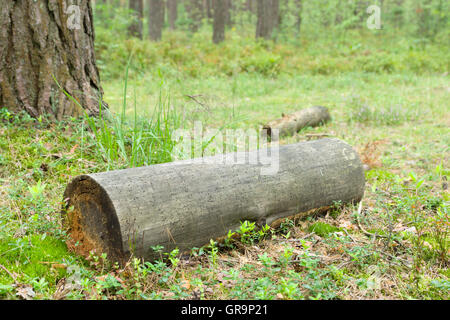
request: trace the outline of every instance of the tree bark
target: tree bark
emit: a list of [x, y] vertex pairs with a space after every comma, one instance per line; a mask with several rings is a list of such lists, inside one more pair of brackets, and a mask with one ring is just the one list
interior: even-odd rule
[[[0, 106], [5, 107], [14, 112], [24, 110], [34, 118], [47, 113], [56, 119], [80, 116], [83, 112], [83, 107], [91, 116], [99, 113], [99, 100], [103, 94], [100, 84], [99, 73], [96, 64], [94, 49], [94, 35], [92, 9], [89, 0], [80, 0], [77, 5], [65, 5], [66, 1], [50, 0], [27, 1], [23, 0], [2, 0], [0, 6]], [[54, 77], [61, 87], [74, 97], [78, 103], [74, 102], [66, 96], [55, 82]]]
[[143, 0], [130, 0], [129, 3], [129, 9], [131, 10], [132, 14], [132, 18], [133, 20], [129, 28], [129, 34], [132, 36], [137, 37], [141, 39], [143, 38], [142, 29], [143, 25], [142, 21], [143, 17]]
[[167, 0], [167, 4], [168, 18], [169, 27], [171, 30], [175, 30], [176, 28], [176, 22], [178, 15], [178, 5], [177, 0]]
[[257, 19], [256, 38], [270, 39], [272, 35], [274, 28], [278, 26], [279, 12], [279, 0], [257, 0]]
[[151, 40], [156, 41], [160, 41], [162, 37], [162, 30], [164, 19], [164, 0], [149, 0], [149, 36]]
[[223, 42], [225, 39], [225, 16], [226, 0], [213, 0], [213, 19], [214, 17], [213, 24], [213, 42], [217, 44], [218, 43]]
[[296, 37], [299, 38], [301, 34], [302, 15], [303, 13], [303, 0], [295, 0], [296, 10], [296, 21], [295, 23]]
[[277, 129], [279, 130], [279, 136], [292, 135], [297, 132], [306, 127], [313, 127], [321, 125], [327, 122], [331, 119], [328, 109], [326, 107], [318, 106], [314, 106], [316, 107], [307, 108], [294, 113], [289, 115], [285, 115], [280, 119], [274, 120], [263, 126], [263, 128], [267, 130], [269, 136], [271, 136], [272, 130]]
[[191, 20], [189, 26], [190, 31], [194, 33], [198, 31], [198, 30], [202, 24], [203, 14], [203, 4], [202, 0], [186, 0], [186, 10], [188, 14], [189, 19]]
[[205, 14], [208, 19], [212, 19], [213, 17], [213, 12], [212, 14], [213, 7], [213, 3], [211, 3], [215, 0], [203, 0], [203, 5]]
[[226, 15], [225, 20], [226, 26], [230, 27], [230, 28], [232, 27], [234, 23], [233, 18], [234, 20], [233, 12], [234, 4], [232, 0], [226, 0]]
[[[106, 253], [109, 259], [123, 264], [133, 252], [135, 257], [151, 260], [157, 257], [150, 246], [162, 245], [166, 252], [178, 247], [181, 252], [205, 245], [211, 240], [225, 236], [229, 230], [235, 231], [246, 219], [259, 225], [277, 225], [283, 218], [309, 214], [313, 210], [324, 210], [339, 201], [343, 203], [358, 202], [363, 198], [365, 180], [363, 166], [356, 152], [347, 144], [337, 139], [323, 139], [279, 147], [278, 153], [270, 149], [271, 154], [276, 160], [278, 154], [279, 171], [271, 175], [261, 175], [262, 164], [237, 164], [227, 165], [219, 163], [220, 156], [206, 158], [209, 163], [204, 163], [205, 158], [81, 176], [71, 180], [64, 194], [66, 205], [63, 209], [63, 217], [71, 239], [67, 245], [80, 254], [87, 256], [92, 249], [98, 254]], [[268, 149], [239, 154], [247, 159], [261, 159]], [[240, 153], [227, 155], [234, 157]]]
[[280, 5], [279, 0], [271, 0], [270, 16], [271, 26], [272, 31], [277, 28], [279, 27], [280, 17]]

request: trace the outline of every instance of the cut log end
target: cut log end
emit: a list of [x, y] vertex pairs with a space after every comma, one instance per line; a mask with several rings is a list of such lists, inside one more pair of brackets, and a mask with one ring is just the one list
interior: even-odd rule
[[62, 213], [69, 236], [67, 243], [68, 248], [81, 256], [88, 257], [91, 253], [98, 254], [106, 253], [109, 259], [122, 263], [126, 261], [127, 257], [122, 248], [122, 239], [120, 227], [114, 207], [106, 192], [93, 178], [84, 175], [76, 178], [69, 184], [64, 194], [64, 199], [67, 199]]

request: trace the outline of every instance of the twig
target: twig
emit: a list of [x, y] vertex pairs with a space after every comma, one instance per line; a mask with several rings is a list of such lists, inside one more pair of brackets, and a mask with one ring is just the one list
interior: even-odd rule
[[396, 259], [400, 261], [401, 263], [409, 268], [411, 268], [412, 267], [410, 263], [406, 260], [399, 257], [397, 257], [383, 251], [377, 250], [375, 251], [382, 254], [383, 254], [391, 258], [392, 259]]
[[15, 283], [17, 283], [17, 279], [7, 268], [0, 264], [0, 268], [1, 268], [13, 279]]
[[[357, 216], [357, 220], [358, 226], [362, 232], [368, 236], [377, 238], [376, 237], [380, 238], [389, 239], [389, 237], [387, 236], [382, 235], [374, 233], [371, 233], [364, 229], [361, 224], [359, 216], [360, 216], [362, 209], [362, 200], [359, 204]], [[404, 248], [406, 247], [400, 242], [400, 241], [396, 239], [392, 239], [393, 241]]]
[[191, 99], [198, 104], [207, 110], [208, 110], [208, 112], [210, 111], [209, 106], [197, 100], [196, 97], [202, 96], [200, 95], [195, 96], [191, 95], [184, 95], [187, 97]]
[[387, 238], [386, 236], [377, 234], [375, 233], [371, 233], [364, 229], [361, 224], [359, 216], [360, 216], [362, 209], [362, 201], [360, 201], [358, 208], [357, 216], [357, 220], [358, 226], [363, 233], [367, 235], [372, 237]]

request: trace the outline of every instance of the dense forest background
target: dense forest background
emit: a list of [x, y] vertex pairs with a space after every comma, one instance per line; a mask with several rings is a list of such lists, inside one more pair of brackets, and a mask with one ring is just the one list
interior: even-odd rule
[[[448, 54], [432, 44], [448, 45], [449, 34], [448, 15], [448, 2], [437, 0], [340, 1], [336, 0], [324, 1], [287, 0], [261, 1], [179, 1], [144, 1], [141, 14], [129, 8], [127, 1], [96, 1], [95, 11], [97, 36], [96, 42], [100, 63], [116, 61], [117, 67], [109, 65], [107, 70], [103, 70], [104, 77], [115, 76], [123, 72], [122, 63], [134, 51], [132, 69], [137, 72], [147, 72], [149, 68], [182, 66], [180, 71], [189, 75], [203, 74], [230, 75], [237, 72], [246, 71], [275, 75], [281, 73], [294, 71], [327, 74], [354, 70], [377, 71], [397, 71], [408, 70], [419, 72], [431, 69], [436, 71], [443, 67], [433, 55]], [[380, 6], [380, 28], [370, 27], [374, 20], [370, 19], [374, 12], [368, 9], [372, 5]], [[225, 42], [220, 46], [211, 46], [214, 30], [224, 28], [225, 38], [215, 42]], [[144, 39], [163, 42], [159, 43], [138, 42], [130, 38], [130, 33]], [[223, 3], [219, 14], [214, 15], [214, 3]], [[273, 43], [257, 42], [261, 38], [273, 40]], [[129, 1], [131, 8], [143, 1]], [[357, 58], [345, 62], [346, 54]], [[315, 56], [314, 60], [300, 58], [307, 55]], [[151, 18], [155, 10], [160, 20]], [[108, 43], [118, 43], [113, 51]], [[133, 17], [138, 20], [130, 25], [130, 21]]]

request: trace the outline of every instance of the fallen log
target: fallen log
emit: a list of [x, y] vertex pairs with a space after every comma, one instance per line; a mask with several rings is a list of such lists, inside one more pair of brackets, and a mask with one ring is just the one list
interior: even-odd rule
[[[360, 201], [363, 197], [365, 180], [362, 164], [357, 153], [347, 144], [337, 139], [322, 139], [243, 153], [247, 160], [269, 154], [277, 159], [278, 171], [263, 175], [261, 170], [268, 162], [226, 165], [219, 161], [220, 156], [198, 159], [78, 176], [69, 183], [64, 194], [65, 202], [63, 216], [71, 239], [67, 244], [78, 253], [87, 256], [92, 249], [99, 253], [107, 253], [108, 258], [123, 264], [131, 255], [150, 260], [156, 258], [151, 246], [162, 245], [166, 252], [178, 247], [182, 251], [207, 244], [210, 239], [217, 239], [227, 234], [229, 230], [235, 231], [243, 220], [254, 221], [260, 225], [273, 224], [283, 218], [333, 205], [337, 201], [344, 203]], [[224, 155], [233, 157], [239, 154]]]
[[326, 107], [318, 106], [313, 107], [304, 109], [289, 115], [282, 115], [282, 118], [270, 122], [263, 126], [263, 129], [266, 129], [269, 137], [271, 137], [272, 130], [277, 129], [279, 130], [279, 136], [292, 135], [299, 131], [303, 128], [308, 127], [313, 127], [321, 125], [327, 122], [331, 119], [328, 109]]

